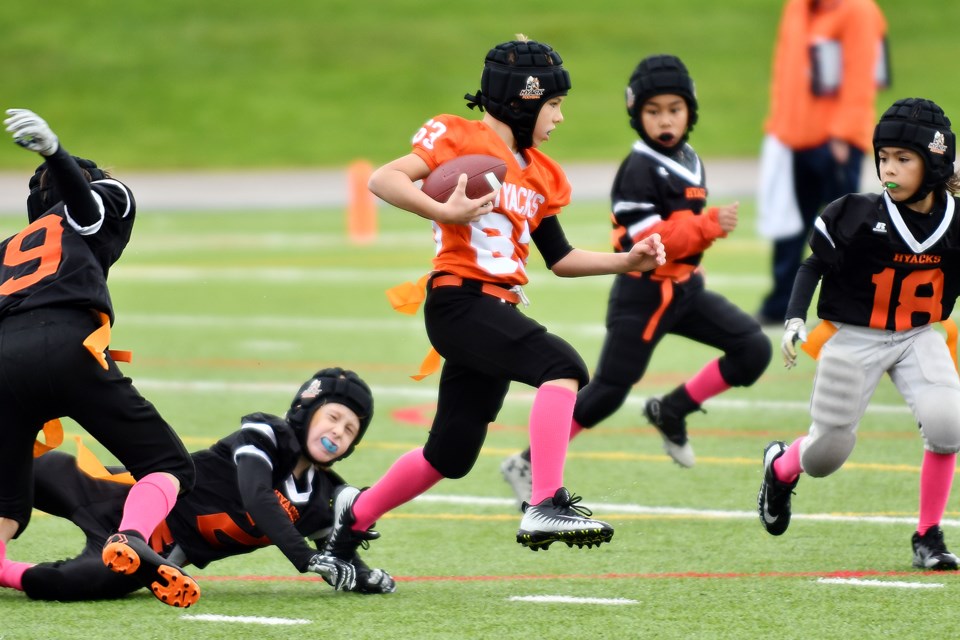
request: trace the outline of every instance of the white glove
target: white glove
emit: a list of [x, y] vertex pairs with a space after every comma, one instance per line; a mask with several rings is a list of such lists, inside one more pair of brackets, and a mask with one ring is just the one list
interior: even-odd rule
[[356, 584], [356, 572], [354, 566], [348, 562], [343, 561], [334, 557], [320, 554], [315, 554], [309, 563], [307, 570], [318, 574], [331, 586], [336, 590], [353, 590]]
[[362, 568], [358, 570], [356, 586], [352, 590], [359, 593], [368, 594], [383, 594], [394, 593], [396, 590], [396, 585], [394, 579], [387, 572], [377, 568], [370, 569]]
[[9, 117], [3, 121], [7, 131], [12, 133], [15, 143], [29, 150], [34, 151], [44, 156], [49, 156], [55, 153], [59, 147], [58, 138], [43, 119], [32, 111], [24, 109], [9, 109], [5, 111]]
[[797, 356], [796, 345], [797, 341], [806, 342], [807, 338], [807, 331], [805, 325], [804, 320], [800, 318], [792, 318], [785, 321], [785, 330], [781, 342], [781, 351], [783, 356], [785, 368], [790, 369], [796, 365]]

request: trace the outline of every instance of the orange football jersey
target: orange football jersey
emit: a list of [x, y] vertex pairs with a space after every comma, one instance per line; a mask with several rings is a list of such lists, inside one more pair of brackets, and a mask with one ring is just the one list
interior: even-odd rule
[[507, 172], [492, 212], [467, 225], [433, 223], [436, 254], [433, 263], [434, 269], [467, 278], [511, 286], [527, 284], [525, 267], [529, 253], [530, 233], [536, 229], [544, 217], [558, 214], [570, 201], [571, 187], [559, 165], [534, 147], [524, 151], [528, 165], [522, 169], [517, 159], [501, 138], [483, 122], [445, 114], [433, 117], [413, 137], [413, 152], [423, 159], [432, 170], [445, 161], [467, 154], [484, 154], [502, 158], [507, 166]]

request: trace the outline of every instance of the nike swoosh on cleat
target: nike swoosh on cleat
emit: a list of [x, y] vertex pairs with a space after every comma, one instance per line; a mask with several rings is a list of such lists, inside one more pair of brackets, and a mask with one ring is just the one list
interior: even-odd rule
[[774, 516], [769, 513], [768, 508], [768, 504], [765, 498], [763, 508], [763, 517], [764, 521], [768, 524], [773, 524], [777, 522], [780, 516]]

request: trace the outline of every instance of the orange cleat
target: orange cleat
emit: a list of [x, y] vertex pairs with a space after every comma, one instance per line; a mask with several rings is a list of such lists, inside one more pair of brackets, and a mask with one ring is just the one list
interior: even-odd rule
[[102, 552], [102, 561], [113, 572], [134, 577], [150, 590], [157, 599], [170, 606], [186, 608], [197, 602], [200, 597], [200, 590], [196, 581], [176, 565], [165, 559], [150, 548], [146, 541], [133, 531], [118, 532], [108, 538]]

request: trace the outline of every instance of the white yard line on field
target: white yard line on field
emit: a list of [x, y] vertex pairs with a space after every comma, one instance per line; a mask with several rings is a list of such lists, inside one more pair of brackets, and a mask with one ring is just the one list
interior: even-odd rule
[[[425, 263], [422, 270], [405, 272], [391, 269], [360, 269], [321, 267], [214, 267], [148, 266], [126, 265], [111, 271], [110, 276], [112, 282], [126, 281], [168, 283], [190, 282], [200, 284], [211, 282], [235, 281], [245, 283], [255, 283], [259, 282], [300, 284], [306, 282], [334, 284], [381, 283], [387, 288], [404, 280], [414, 281], [429, 270], [429, 264]], [[575, 285], [564, 279], [547, 274], [537, 274], [527, 286], [534, 295], [538, 289], [555, 288], [586, 287], [608, 289], [614, 276], [597, 276], [578, 279]], [[710, 286], [754, 288], [765, 286], [770, 282], [766, 274], [711, 274], [707, 275]]]
[[639, 604], [636, 600], [620, 598], [607, 598], [577, 597], [553, 595], [538, 595], [536, 596], [512, 596], [506, 599], [510, 601], [554, 604], [558, 603], [563, 604], [581, 604], [604, 605], [626, 605]]
[[816, 583], [831, 585], [843, 585], [892, 588], [915, 589], [941, 588], [945, 585], [941, 583], [923, 583], [900, 581], [894, 581], [874, 580], [851, 578], [819, 578]]
[[305, 619], [279, 618], [275, 617], [243, 616], [232, 616], [213, 614], [184, 614], [180, 616], [180, 620], [215, 622], [268, 625], [270, 626], [283, 625], [287, 626], [292, 625], [297, 625], [312, 624], [313, 621]]
[[[235, 382], [220, 380], [188, 381], [163, 380], [147, 378], [136, 378], [136, 385], [146, 390], [187, 392], [196, 393], [265, 393], [287, 395], [299, 383], [295, 381], [271, 382]], [[805, 401], [747, 400], [715, 398], [705, 402], [706, 409], [715, 409], [771, 411], [808, 411], [809, 403]], [[436, 385], [427, 382], [407, 385], [370, 385], [376, 397], [399, 398], [417, 402], [436, 399]], [[867, 413], [900, 414], [909, 414], [909, 409], [903, 405], [874, 404], [868, 407]], [[506, 399], [507, 402], [533, 403], [534, 391], [519, 387], [511, 390]], [[633, 393], [624, 403], [629, 406], [640, 407], [646, 402], [645, 397]]]
[[[587, 505], [596, 514], [602, 514], [606, 517], [614, 517], [618, 515], [640, 515], [670, 517], [684, 517], [692, 519], [755, 519], [759, 517], [755, 510], [743, 511], [654, 506], [649, 506], [626, 503], [597, 503], [591, 502]], [[819, 522], [875, 524], [916, 524], [916, 516], [904, 517], [832, 514], [828, 513], [814, 514], [802, 514], [794, 513], [791, 519]], [[423, 503], [460, 505], [474, 507], [479, 506], [516, 507], [516, 500], [512, 498], [499, 498], [475, 496], [445, 495], [437, 495], [428, 493], [417, 497], [413, 501]], [[960, 526], [960, 520], [944, 519], [941, 524], [948, 526]]]

